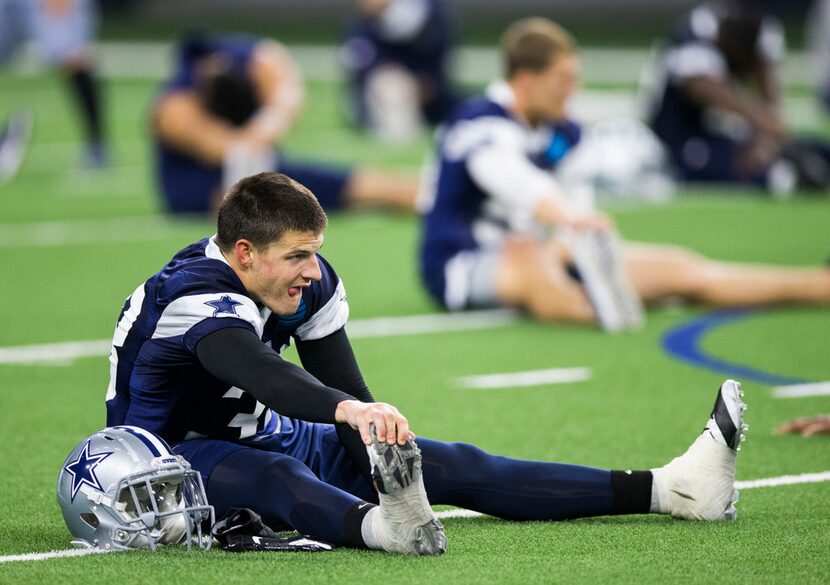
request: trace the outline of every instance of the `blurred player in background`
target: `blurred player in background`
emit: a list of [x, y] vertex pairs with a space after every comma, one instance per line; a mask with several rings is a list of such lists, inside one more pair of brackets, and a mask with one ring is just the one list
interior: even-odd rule
[[820, 101], [826, 113], [830, 113], [830, 0], [814, 0], [813, 6], [807, 16], [807, 26], [806, 31], [809, 44]]
[[483, 97], [472, 99], [461, 105], [439, 134], [436, 176], [426, 188], [432, 191], [434, 204], [424, 217], [421, 253], [421, 272], [426, 288], [439, 303], [452, 310], [501, 306], [518, 307], [545, 321], [599, 322], [607, 330], [636, 328], [642, 321], [641, 304], [675, 296], [713, 306], [750, 305], [784, 302], [830, 303], [830, 268], [799, 269], [716, 262], [679, 247], [649, 244], [620, 244], [609, 219], [564, 189], [551, 172], [579, 140], [580, 127], [568, 118], [567, 101], [578, 87], [579, 65], [575, 42], [569, 33], [548, 19], [530, 18], [513, 24], [502, 38], [506, 80], [493, 83]]
[[215, 211], [225, 190], [239, 178], [260, 171], [277, 169], [310, 187], [327, 210], [364, 206], [379, 206], [400, 210], [412, 211], [418, 183], [415, 178], [362, 167], [346, 169], [320, 164], [301, 163], [288, 159], [278, 148], [300, 114], [304, 100], [304, 88], [300, 70], [286, 49], [276, 42], [241, 36], [194, 35], [182, 41], [178, 48], [178, 67], [154, 104], [152, 115], [158, 182], [167, 210], [173, 213], [203, 213]]
[[441, 122], [457, 103], [459, 97], [450, 80], [450, 61], [454, 38], [453, 26], [444, 0], [359, 0], [358, 5], [360, 16], [351, 26], [342, 51], [342, 59], [348, 73], [351, 95], [351, 120], [360, 127], [371, 130], [382, 140], [403, 141], [413, 138], [427, 124], [435, 125]]
[[776, 430], [779, 434], [794, 433], [801, 434], [805, 436], [812, 436], [818, 434], [823, 434], [830, 435], [830, 414], [814, 416], [796, 419], [778, 427]]
[[759, 186], [780, 194], [790, 194], [794, 189], [827, 190], [830, 185], [830, 144], [793, 138], [781, 111], [781, 92], [777, 69], [784, 56], [784, 37], [780, 23], [742, 0], [725, 0], [704, 4], [694, 9], [666, 40], [657, 59], [657, 72], [653, 75], [648, 120], [655, 132], [665, 144], [682, 178], [689, 181], [735, 182]]
[[105, 136], [102, 93], [96, 73], [92, 44], [97, 18], [96, 6], [93, 0], [0, 0], [0, 62], [10, 60], [25, 41], [34, 40], [40, 57], [45, 63], [60, 70], [76, 99], [79, 112], [83, 121], [86, 137], [86, 149], [83, 162], [87, 167], [98, 168], [107, 165], [108, 157]]

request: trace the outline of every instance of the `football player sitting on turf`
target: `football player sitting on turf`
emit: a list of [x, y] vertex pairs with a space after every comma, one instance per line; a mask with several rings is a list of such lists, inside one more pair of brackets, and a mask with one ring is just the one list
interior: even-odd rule
[[369, 205], [412, 211], [417, 190], [417, 179], [366, 168], [345, 169], [326, 165], [298, 162], [287, 158], [278, 148], [299, 115], [304, 101], [302, 75], [287, 50], [276, 42], [241, 36], [214, 36], [196, 35], [179, 44], [177, 69], [155, 102], [152, 113], [157, 178], [166, 209], [173, 213], [198, 213], [215, 212], [222, 195], [237, 179], [255, 172], [277, 169], [309, 186], [327, 210]]
[[444, 0], [359, 0], [358, 5], [360, 16], [352, 25], [342, 51], [342, 59], [348, 73], [351, 93], [351, 118], [358, 126], [371, 130], [382, 140], [401, 141], [413, 138], [425, 124], [439, 124], [458, 102], [458, 96], [450, 81], [449, 65], [454, 33]]
[[777, 67], [783, 58], [784, 40], [780, 23], [762, 13], [745, 0], [726, 0], [704, 4], [696, 8], [685, 18], [664, 43], [656, 62], [648, 122], [665, 145], [682, 178], [689, 181], [741, 183], [759, 186], [786, 195], [796, 188], [826, 190], [830, 185], [830, 144], [816, 140], [794, 139], [783, 117]]
[[[551, 172], [579, 139], [580, 127], [567, 118], [567, 100], [578, 86], [579, 64], [574, 41], [566, 31], [546, 19], [534, 18], [517, 22], [508, 29], [503, 40], [506, 80], [491, 84], [484, 96], [464, 102], [447, 122], [438, 137], [436, 175], [426, 189], [433, 191], [432, 208], [424, 215], [421, 254], [421, 276], [432, 297], [451, 310], [499, 306], [518, 307], [545, 321], [598, 322], [609, 331], [637, 327], [642, 319], [640, 304], [674, 296], [715, 306], [795, 302], [830, 303], [830, 269], [797, 269], [742, 265], [711, 261], [682, 248], [659, 245], [619, 244], [609, 219], [565, 192]], [[554, 227], [554, 238], [547, 237]]]
[[[567, 464], [516, 460], [491, 455], [471, 445], [419, 439], [416, 446], [407, 418], [391, 405], [374, 401], [362, 377], [345, 330], [348, 313], [345, 287], [332, 266], [319, 253], [327, 218], [311, 191], [282, 174], [263, 173], [240, 180], [228, 193], [218, 211], [217, 233], [180, 250], [159, 272], [137, 287], [122, 308], [113, 339], [110, 384], [107, 393], [107, 426], [136, 426], [160, 436], [203, 477], [208, 499], [220, 517], [230, 508], [250, 508], [275, 530], [290, 527], [305, 535], [339, 545], [421, 555], [441, 554], [447, 547], [444, 531], [429, 504], [449, 504], [512, 520], [553, 520], [600, 515], [656, 512], [689, 519], [718, 520], [735, 518], [735, 455], [744, 430], [739, 385], [730, 379], [721, 386], [706, 429], [680, 458], [650, 471], [610, 471]], [[280, 352], [294, 340], [303, 368], [282, 359]], [[90, 448], [88, 459], [103, 455]]]

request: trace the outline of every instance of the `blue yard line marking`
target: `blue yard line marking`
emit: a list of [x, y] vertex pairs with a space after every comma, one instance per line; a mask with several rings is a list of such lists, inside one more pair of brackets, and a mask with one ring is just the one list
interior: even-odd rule
[[666, 332], [662, 339], [662, 347], [669, 355], [693, 365], [729, 375], [739, 380], [749, 380], [772, 386], [806, 383], [807, 380], [774, 374], [740, 364], [727, 361], [705, 353], [702, 347], [702, 341], [706, 334], [715, 329], [760, 313], [755, 309], [731, 309], [713, 312], [675, 327]]

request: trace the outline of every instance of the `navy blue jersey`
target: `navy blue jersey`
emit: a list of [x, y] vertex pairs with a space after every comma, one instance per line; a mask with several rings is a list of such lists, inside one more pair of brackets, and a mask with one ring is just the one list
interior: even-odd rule
[[187, 438], [202, 437], [235, 440], [269, 435], [280, 428], [281, 418], [240, 388], [231, 387], [210, 375], [201, 365], [195, 354], [197, 344], [205, 336], [224, 327], [247, 328], [276, 351], [281, 352], [293, 337], [303, 340], [321, 339], [343, 327], [349, 314], [343, 285], [330, 265], [318, 255], [322, 278], [303, 290], [300, 305], [292, 316], [279, 316], [257, 306], [219, 250], [213, 238], [205, 238], [178, 252], [164, 268], [136, 289], [126, 301], [116, 326], [110, 358], [111, 376], [107, 396], [107, 425], [134, 425], [156, 433], [172, 444]]
[[580, 127], [569, 121], [532, 128], [509, 112], [509, 105], [515, 97], [506, 82], [491, 85], [484, 97], [470, 99], [460, 105], [439, 133], [437, 149], [437, 172], [432, 185], [433, 208], [424, 216], [421, 253], [421, 271], [428, 288], [437, 299], [444, 300], [445, 270], [451, 260], [466, 251], [500, 246], [509, 233], [534, 231], [538, 228], [532, 220], [533, 209], [540, 198], [551, 196], [558, 188], [551, 172], [579, 141]]
[[[182, 213], [197, 213], [209, 211], [211, 199], [222, 184], [222, 165], [209, 164], [176, 148], [166, 144], [155, 135], [154, 144], [158, 180], [170, 211]], [[164, 85], [160, 99], [174, 91], [196, 91], [195, 68], [199, 59], [213, 53], [220, 53], [227, 58], [230, 71], [245, 76], [256, 46], [256, 39], [243, 36], [225, 37], [212, 37], [185, 42], [179, 45], [177, 51], [177, 68], [172, 76]]]
[[[235, 125], [241, 125], [254, 114], [259, 106], [253, 86], [247, 87], [249, 71], [259, 40], [245, 36], [221, 36], [191, 39], [178, 45], [177, 69], [164, 86], [159, 100], [176, 91], [196, 91], [195, 71], [199, 60], [208, 55], [220, 54], [226, 61], [228, 75], [237, 78], [242, 85], [240, 98], [229, 104], [230, 110], [223, 113], [207, 109], [214, 114]], [[174, 213], [208, 213], [224, 184], [234, 182], [223, 175], [223, 164], [208, 163], [172, 145], [167, 144], [155, 133], [154, 144], [158, 184], [167, 210]], [[345, 187], [350, 177], [351, 169], [292, 160], [279, 153], [271, 169], [288, 175], [311, 190], [326, 211], [339, 209], [344, 203]]]

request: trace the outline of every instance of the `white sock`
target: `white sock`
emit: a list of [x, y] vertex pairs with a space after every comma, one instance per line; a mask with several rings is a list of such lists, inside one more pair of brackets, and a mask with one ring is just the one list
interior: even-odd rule
[[666, 492], [665, 484], [663, 476], [664, 472], [663, 468], [656, 468], [651, 470], [653, 479], [651, 495], [650, 513], [655, 513], [666, 514], [670, 512], [668, 507], [669, 503], [669, 498]]
[[376, 550], [383, 550], [378, 538], [379, 526], [383, 521], [380, 515], [380, 507], [375, 505], [364, 517], [361, 526], [361, 535], [365, 544], [369, 549]]

